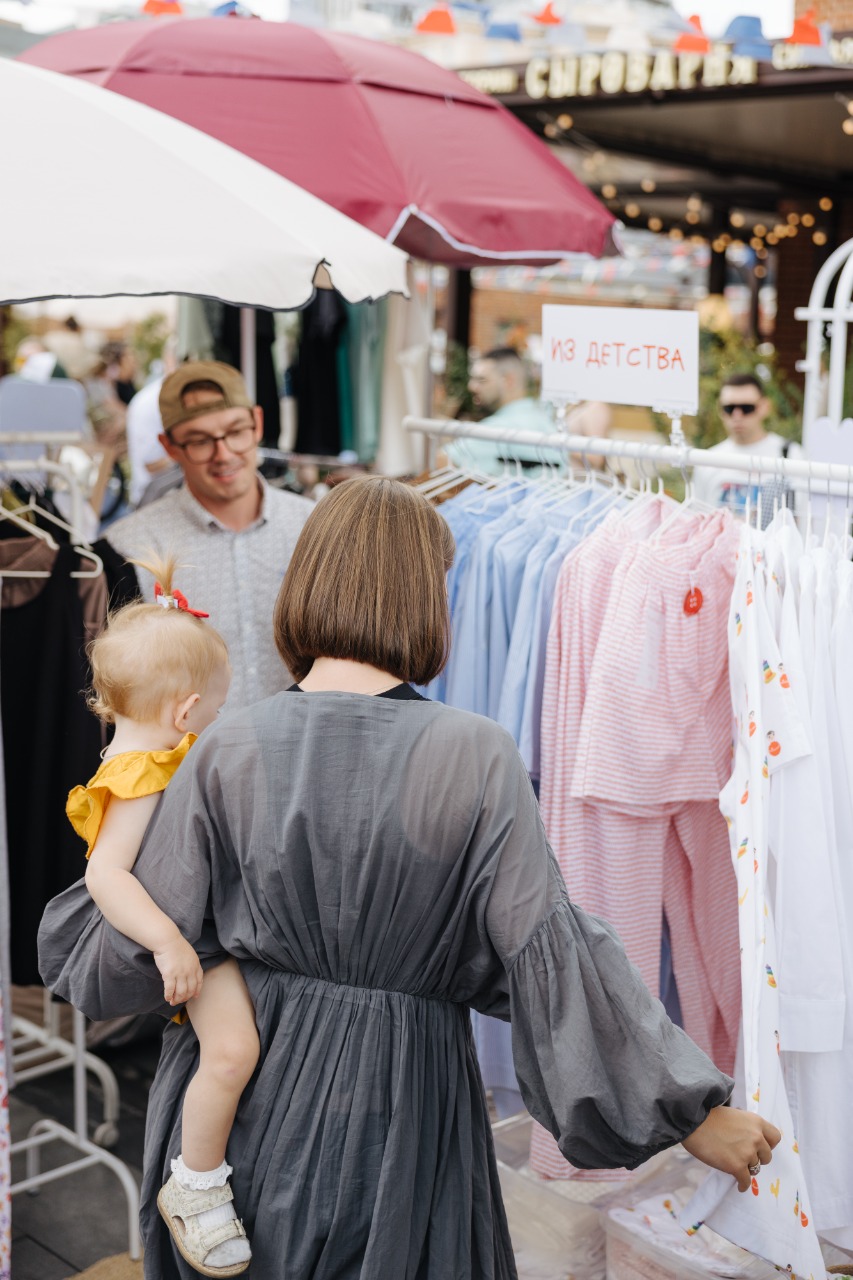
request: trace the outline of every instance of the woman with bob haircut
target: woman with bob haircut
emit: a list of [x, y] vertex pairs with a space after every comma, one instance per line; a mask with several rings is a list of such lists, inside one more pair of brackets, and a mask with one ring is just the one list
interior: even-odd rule
[[[731, 1173], [744, 1191], [757, 1164], [769, 1162], [779, 1131], [754, 1115], [725, 1107], [732, 1085], [653, 1000], [610, 927], [573, 906], [544, 834], [535, 797], [514, 743], [495, 722], [421, 699], [409, 682], [427, 682], [447, 661], [449, 626], [444, 577], [454, 549], [446, 523], [419, 493], [393, 480], [373, 477], [348, 481], [322, 499], [304, 526], [275, 606], [275, 636], [298, 685], [228, 716], [206, 730], [166, 792], [135, 866], [142, 883], [211, 967], [227, 953], [237, 957], [254, 1005], [262, 1055], [242, 1096], [227, 1153], [254, 1250], [252, 1273], [266, 1280], [508, 1280], [517, 1275], [501, 1199], [486, 1102], [472, 1042], [470, 1008], [511, 1020], [515, 1067], [526, 1106], [574, 1164], [585, 1168], [634, 1167], [678, 1141], [705, 1163]], [[163, 987], [149, 955], [101, 921], [62, 965], [62, 939], [41, 939], [48, 983], [94, 1018], [158, 1009]], [[168, 1025], [147, 1118], [143, 1218], [146, 1280], [191, 1280], [157, 1217], [154, 1199], [180, 1143], [181, 1102], [199, 1052], [191, 1026]]]

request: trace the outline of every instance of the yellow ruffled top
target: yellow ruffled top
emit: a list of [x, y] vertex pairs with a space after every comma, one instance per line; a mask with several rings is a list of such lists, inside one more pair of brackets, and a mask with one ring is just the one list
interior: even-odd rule
[[85, 786], [79, 785], [70, 792], [66, 807], [66, 813], [75, 830], [87, 843], [86, 858], [90, 856], [99, 833], [110, 798], [134, 799], [155, 794], [164, 790], [197, 738], [196, 734], [188, 733], [174, 749], [155, 751], [129, 751], [108, 757]]

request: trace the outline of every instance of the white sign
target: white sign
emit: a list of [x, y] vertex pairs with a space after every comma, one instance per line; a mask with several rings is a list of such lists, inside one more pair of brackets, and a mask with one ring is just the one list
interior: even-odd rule
[[560, 404], [588, 400], [648, 407], [677, 416], [696, 413], [698, 405], [699, 363], [698, 316], [695, 312], [653, 309], [544, 305], [542, 309], [543, 348], [542, 353], [542, 399]]

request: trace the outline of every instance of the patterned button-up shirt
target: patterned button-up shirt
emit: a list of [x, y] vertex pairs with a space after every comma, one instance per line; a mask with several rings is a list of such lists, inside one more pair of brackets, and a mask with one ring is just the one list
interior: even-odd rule
[[[261, 513], [252, 525], [237, 532], [225, 526], [196, 500], [185, 485], [113, 524], [106, 533], [109, 541], [125, 559], [176, 556], [180, 562], [175, 584], [185, 594], [191, 607], [209, 612], [210, 620], [228, 644], [233, 675], [227, 703], [230, 708], [245, 705], [287, 688], [292, 681], [279, 655], [273, 639], [273, 607], [284, 574], [300, 532], [314, 504], [307, 499], [270, 487], [259, 475], [262, 491]], [[148, 572], [136, 568], [144, 598], [154, 600], [154, 579]]]

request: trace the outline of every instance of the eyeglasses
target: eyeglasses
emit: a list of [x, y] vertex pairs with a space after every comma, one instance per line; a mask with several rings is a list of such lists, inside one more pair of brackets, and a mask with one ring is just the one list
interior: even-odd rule
[[755, 413], [758, 407], [755, 403], [740, 403], [736, 404], [725, 404], [720, 406], [722, 411], [726, 416], [730, 416], [737, 410], [744, 416], [749, 416]]
[[224, 441], [229, 451], [235, 454], [245, 454], [254, 446], [256, 432], [255, 423], [251, 422], [236, 426], [219, 435], [199, 434], [181, 442], [172, 439], [173, 444], [184, 451], [188, 459], [195, 463], [205, 463], [214, 457], [219, 442]]

